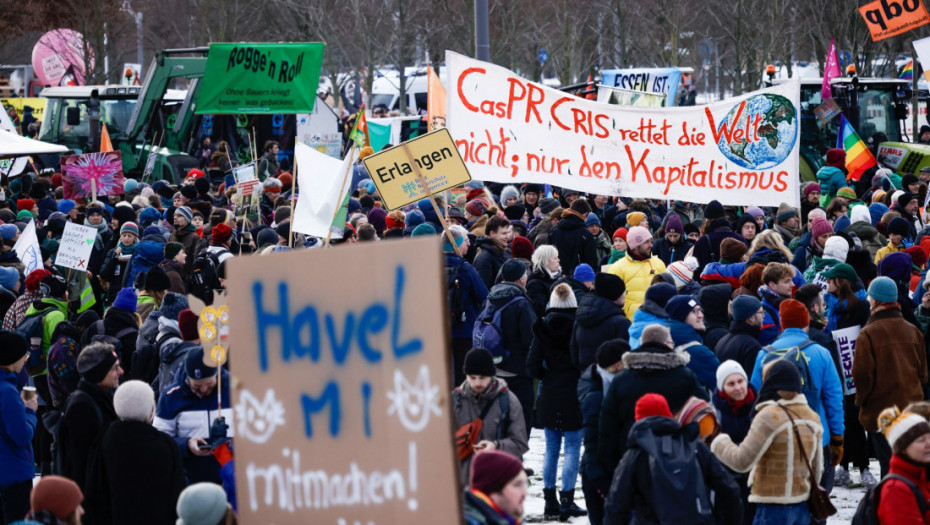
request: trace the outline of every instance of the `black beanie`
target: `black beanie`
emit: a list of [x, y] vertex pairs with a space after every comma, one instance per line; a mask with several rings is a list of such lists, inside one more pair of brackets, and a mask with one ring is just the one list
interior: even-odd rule
[[802, 384], [799, 370], [796, 365], [787, 360], [779, 359], [772, 362], [767, 368], [763, 366], [763, 383], [758, 395], [758, 403], [766, 401], [779, 399], [778, 390], [797, 392], [802, 392]]
[[621, 338], [606, 341], [599, 346], [596, 351], [596, 361], [599, 367], [606, 369], [620, 361], [625, 353], [630, 351], [630, 346], [627, 341]]
[[595, 291], [596, 295], [602, 297], [611, 301], [615, 301], [620, 298], [626, 290], [625, 284], [621, 278], [613, 274], [605, 273], [598, 273], [595, 277]]
[[192, 185], [183, 185], [180, 190], [180, 193], [185, 197], [192, 200], [197, 198], [198, 194], [196, 188]]
[[201, 177], [194, 180], [194, 186], [197, 191], [200, 195], [204, 195], [208, 194], [211, 188], [210, 182], [206, 177]]
[[710, 220], [724, 217], [725, 213], [724, 209], [720, 202], [715, 200], [711, 200], [705, 207], [704, 215], [707, 220]]
[[76, 365], [80, 376], [87, 381], [93, 384], [100, 383], [107, 375], [118, 359], [113, 346], [105, 343], [92, 343], [83, 349], [78, 357]]
[[170, 280], [165, 271], [158, 266], [154, 266], [146, 272], [144, 288], [151, 291], [164, 291], [170, 289]]
[[492, 355], [488, 350], [481, 348], [473, 348], [465, 355], [463, 370], [466, 375], [474, 375], [492, 377], [496, 374], [496, 371]]
[[9, 366], [18, 361], [27, 353], [28, 347], [26, 340], [20, 335], [13, 332], [3, 331], [0, 334], [0, 366]]

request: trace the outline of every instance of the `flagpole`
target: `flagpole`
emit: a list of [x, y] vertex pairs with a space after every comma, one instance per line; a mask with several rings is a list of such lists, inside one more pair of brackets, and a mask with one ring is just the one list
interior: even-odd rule
[[[334, 211], [333, 217], [330, 221], [330, 226], [327, 234], [325, 246], [330, 248], [330, 244], [332, 235], [332, 224], [335, 220], [340, 212], [344, 193], [348, 179], [350, 171], [355, 161], [347, 163], [339, 193], [339, 201]], [[357, 142], [355, 142], [347, 154], [354, 156], [355, 152], [360, 148], [357, 148]]]
[[296, 153], [294, 159], [294, 169], [290, 199], [290, 221], [291, 223], [289, 239], [289, 247], [293, 249], [293, 241], [295, 233], [292, 228], [294, 220], [295, 205], [297, 184], [298, 167]]

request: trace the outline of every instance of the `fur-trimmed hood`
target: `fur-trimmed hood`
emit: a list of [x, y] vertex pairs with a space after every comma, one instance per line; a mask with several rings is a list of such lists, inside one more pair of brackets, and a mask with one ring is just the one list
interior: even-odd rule
[[623, 355], [622, 360], [625, 368], [634, 369], [648, 369], [667, 370], [686, 366], [690, 361], [690, 355], [685, 352], [677, 352], [667, 348], [666, 346], [656, 343], [645, 343], [639, 348]]

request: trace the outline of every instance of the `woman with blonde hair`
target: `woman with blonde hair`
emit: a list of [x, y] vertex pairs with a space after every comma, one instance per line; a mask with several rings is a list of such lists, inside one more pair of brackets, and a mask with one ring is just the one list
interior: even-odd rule
[[533, 304], [537, 317], [541, 317], [545, 314], [551, 287], [561, 276], [560, 262], [557, 249], [552, 245], [541, 245], [534, 251], [531, 259], [532, 265], [531, 272], [526, 285], [527, 295]]

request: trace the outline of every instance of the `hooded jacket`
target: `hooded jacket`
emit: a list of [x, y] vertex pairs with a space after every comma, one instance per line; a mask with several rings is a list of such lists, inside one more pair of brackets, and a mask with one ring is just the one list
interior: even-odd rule
[[570, 211], [567, 216], [563, 214], [563, 218], [549, 233], [549, 243], [557, 248], [563, 272], [567, 274], [573, 274], [575, 267], [582, 263], [587, 263], [594, 268], [598, 268], [597, 244], [594, 237], [585, 225], [585, 220]]
[[526, 294], [533, 304], [535, 312], [538, 317], [545, 315], [550, 296], [550, 291], [556, 280], [545, 269], [541, 269], [529, 275], [526, 287]]
[[676, 352], [687, 352], [690, 356], [688, 366], [708, 390], [712, 391], [716, 383], [716, 371], [720, 363], [712, 351], [704, 345], [700, 334], [689, 324], [672, 319], [667, 319], [665, 323], [669, 328], [676, 347]]
[[489, 237], [482, 236], [477, 238], [476, 242], [476, 246], [478, 250], [473, 264], [479, 275], [488, 290], [494, 286], [498, 272], [509, 257], [504, 248], [500, 243]]
[[733, 360], [740, 364], [748, 377], [752, 372], [755, 365], [756, 357], [762, 346], [758, 339], [760, 327], [750, 326], [744, 321], [734, 321], [730, 325], [730, 333], [722, 338], [715, 349], [715, 353], [720, 361]]
[[475, 268], [461, 257], [453, 253], [445, 253], [445, 268], [450, 269], [458, 268], [456, 275], [461, 292], [465, 317], [463, 322], [452, 322], [452, 338], [471, 338], [475, 322], [488, 296], [488, 290]]
[[631, 250], [627, 250], [626, 255], [609, 267], [608, 272], [618, 276], [624, 281], [627, 293], [623, 309], [628, 319], [632, 317], [644, 300], [646, 291], [650, 285], [653, 277], [666, 271], [666, 266], [656, 256], [652, 256], [648, 259], [640, 261], [631, 257]]
[[631, 348], [636, 348], [640, 346], [640, 341], [642, 333], [646, 326], [653, 324], [665, 324], [669, 317], [663, 307], [651, 300], [645, 300], [644, 302], [634, 314], [632, 324], [629, 329], [629, 341]]
[[835, 197], [839, 189], [847, 186], [848, 184], [845, 173], [841, 169], [831, 166], [824, 166], [818, 170], [816, 177], [822, 189], [823, 194], [829, 196], [829, 200]]
[[705, 315], [704, 321], [705, 329], [702, 343], [714, 353], [721, 338], [728, 334], [729, 323], [728, 304], [735, 288], [728, 285], [719, 284], [702, 287], [697, 294]]
[[595, 362], [595, 355], [598, 347], [605, 341], [617, 338], [628, 339], [631, 323], [625, 316], [622, 308], [605, 298], [592, 293], [585, 296], [580, 303], [575, 316], [575, 322], [572, 332], [570, 347], [572, 361], [581, 371]]
[[[164, 258], [164, 252], [165, 242], [163, 237], [159, 235], [147, 235], [137, 244], [132, 257], [127, 264], [123, 273], [122, 288], [134, 286], [136, 277], [141, 273], [146, 272], [154, 266], [158, 265]], [[193, 262], [190, 254], [187, 262]], [[192, 232], [195, 237], [197, 235]]]
[[694, 247], [693, 256], [698, 259], [699, 265], [698, 270], [700, 274], [705, 266], [710, 263], [719, 261], [720, 257], [720, 246], [723, 240], [727, 238], [733, 238], [748, 245], [743, 237], [737, 233], [733, 232], [730, 223], [724, 218], [715, 219], [708, 233], [699, 238]]
[[[905, 483], [896, 479], [890, 479], [882, 487], [880, 495], [880, 502], [877, 510], [880, 523], [930, 523], [930, 511], [921, 514], [919, 505], [911, 488]], [[925, 500], [930, 501], [930, 484], [926, 467], [912, 462], [903, 456], [895, 454], [891, 457], [889, 468], [889, 474], [896, 474], [906, 478], [919, 487]]]
[[572, 361], [569, 351], [569, 347], [576, 308], [549, 308], [545, 317], [537, 319], [533, 326], [534, 337], [526, 362], [527, 369], [532, 377], [540, 381], [536, 403], [537, 415], [536, 422], [544, 428], [562, 432], [578, 430], [583, 426], [577, 394], [577, 388], [580, 371]]

